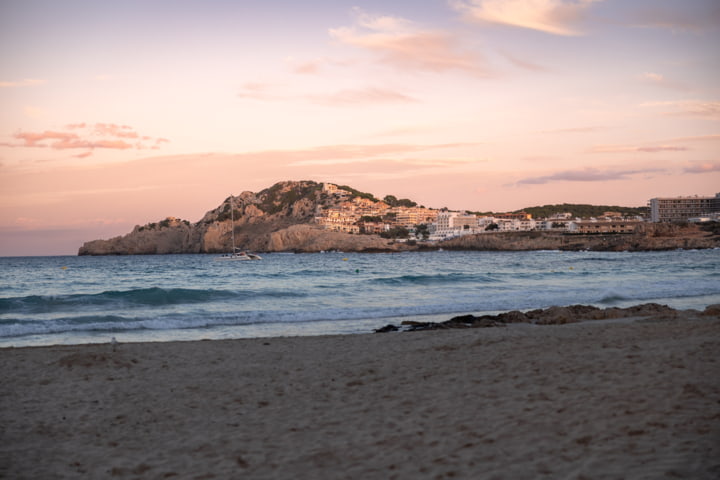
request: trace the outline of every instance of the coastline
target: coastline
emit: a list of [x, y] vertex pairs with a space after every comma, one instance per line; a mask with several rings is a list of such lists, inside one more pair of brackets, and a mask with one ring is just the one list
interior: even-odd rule
[[553, 325], [517, 324], [507, 328], [475, 328], [406, 333], [175, 342], [10, 348], [0, 350], [4, 391], [0, 407], [0, 476], [11, 478], [113, 477], [120, 478], [235, 478], [556, 478], [566, 476], [581, 478], [716, 478], [720, 471], [720, 361], [720, 317], [681, 310], [677, 315]]
[[[564, 251], [631, 252], [706, 249], [720, 248], [720, 235], [716, 230], [701, 224], [686, 224], [648, 223], [638, 226], [635, 231], [622, 233], [573, 233], [557, 231], [509, 231], [468, 234], [432, 242], [385, 239], [378, 235], [354, 234], [325, 230], [313, 224], [300, 223], [286, 227], [271, 227], [272, 233], [248, 237], [239, 249], [269, 253], [277, 252], [314, 253], [328, 251], [339, 251], [361, 253], [386, 253], [443, 249], [462, 251], [528, 251], [551, 250]], [[182, 225], [175, 228], [168, 228], [157, 230], [135, 230], [125, 236], [87, 242], [78, 250], [78, 256], [130, 255], [196, 253], [225, 253], [228, 247], [214, 246], [198, 243], [188, 243], [185, 230], [190, 227]]]

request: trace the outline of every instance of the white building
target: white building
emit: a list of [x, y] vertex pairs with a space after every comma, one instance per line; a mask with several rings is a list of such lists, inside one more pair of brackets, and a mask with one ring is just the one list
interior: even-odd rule
[[497, 219], [495, 223], [497, 223], [499, 228], [497, 229], [500, 231], [529, 231], [537, 229], [537, 221], [532, 219], [526, 219], [522, 220], [518, 219]]
[[437, 213], [434, 231], [431, 235], [430, 240], [440, 240], [468, 234], [478, 233], [481, 229], [478, 216], [464, 212], [441, 211]]

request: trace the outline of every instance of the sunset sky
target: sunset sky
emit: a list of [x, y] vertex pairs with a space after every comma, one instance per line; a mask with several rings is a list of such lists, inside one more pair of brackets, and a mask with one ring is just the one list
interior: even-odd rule
[[0, 8], [0, 255], [75, 254], [84, 241], [123, 234], [140, 225], [173, 216], [195, 222], [229, 195], [266, 188], [280, 180], [312, 180], [349, 185], [380, 197], [390, 194], [436, 208], [508, 211], [530, 206], [564, 202], [640, 206], [656, 196], [713, 195], [720, 191], [720, 7], [718, 0], [208, 0], [128, 0], [121, 2], [65, 0], [2, 0]]

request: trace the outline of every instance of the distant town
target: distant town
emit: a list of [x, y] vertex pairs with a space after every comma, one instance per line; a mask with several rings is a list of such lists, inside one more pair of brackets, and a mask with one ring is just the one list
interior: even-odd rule
[[608, 211], [593, 217], [581, 218], [569, 212], [556, 212], [544, 218], [533, 218], [532, 214], [524, 211], [508, 213], [478, 214], [473, 212], [426, 208], [406, 199], [399, 199], [390, 195], [380, 200], [346, 187], [323, 183], [323, 193], [337, 198], [339, 202], [318, 212], [314, 221], [327, 230], [357, 234], [376, 234], [387, 237], [434, 241], [439, 241], [463, 235], [511, 231], [561, 231], [580, 234], [597, 233], [631, 233], [643, 222], [707, 222], [720, 220], [720, 192], [714, 196], [662, 197], [649, 199], [645, 215], [627, 215], [622, 212]]

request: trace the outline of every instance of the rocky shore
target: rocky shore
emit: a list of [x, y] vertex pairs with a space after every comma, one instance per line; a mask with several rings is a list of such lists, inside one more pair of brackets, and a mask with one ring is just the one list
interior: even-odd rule
[[509, 324], [524, 323], [538, 325], [556, 325], [581, 322], [592, 320], [608, 320], [615, 319], [652, 317], [656, 319], [675, 319], [686, 316], [715, 317], [720, 317], [720, 304], [710, 305], [702, 312], [694, 310], [681, 311], [668, 306], [654, 303], [649, 303], [624, 308], [616, 307], [602, 308], [586, 305], [554, 306], [544, 309], [537, 309], [525, 312], [517, 311], [510, 311], [495, 315], [484, 315], [480, 316], [468, 315], [457, 316], [443, 322], [429, 322], [407, 321], [402, 322], [400, 327], [390, 324], [375, 330], [375, 334], [402, 330], [407, 331], [433, 330], [467, 328], [503, 327]]
[[634, 233], [614, 234], [571, 234], [559, 232], [504, 232], [462, 236], [447, 240], [439, 244], [443, 249], [452, 250], [525, 251], [529, 250], [600, 251], [654, 251], [684, 249], [704, 249], [720, 247], [720, 236], [710, 229], [706, 230], [697, 224], [646, 223], [639, 226]]

